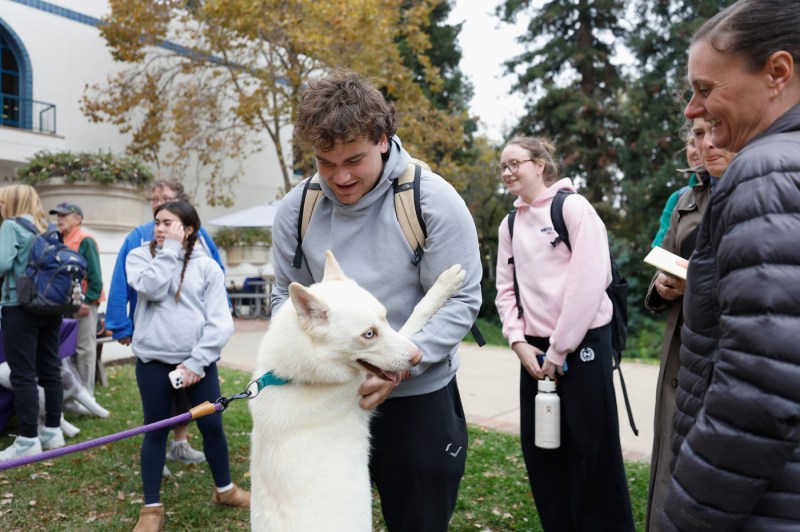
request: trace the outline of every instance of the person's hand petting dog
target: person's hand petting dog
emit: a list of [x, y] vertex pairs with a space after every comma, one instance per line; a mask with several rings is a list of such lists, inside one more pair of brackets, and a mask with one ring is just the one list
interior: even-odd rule
[[387, 381], [370, 374], [363, 383], [359, 386], [359, 393], [362, 397], [359, 403], [361, 407], [366, 410], [373, 410], [383, 403], [388, 397], [397, 384], [393, 381]]

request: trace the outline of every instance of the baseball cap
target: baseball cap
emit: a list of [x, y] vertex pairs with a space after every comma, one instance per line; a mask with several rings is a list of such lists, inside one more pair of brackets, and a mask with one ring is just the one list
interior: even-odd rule
[[63, 202], [58, 204], [55, 208], [49, 211], [49, 214], [59, 214], [63, 215], [75, 213], [83, 218], [83, 212], [80, 206], [67, 202]]

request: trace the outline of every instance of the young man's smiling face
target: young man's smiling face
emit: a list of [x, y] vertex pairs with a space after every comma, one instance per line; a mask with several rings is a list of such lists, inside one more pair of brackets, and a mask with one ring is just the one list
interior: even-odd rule
[[314, 149], [318, 172], [335, 194], [338, 200], [345, 204], [353, 204], [374, 188], [383, 171], [383, 160], [382, 155], [388, 151], [388, 140], [385, 134], [377, 144], [369, 139], [364, 139], [348, 143], [337, 142], [331, 150], [325, 151]]

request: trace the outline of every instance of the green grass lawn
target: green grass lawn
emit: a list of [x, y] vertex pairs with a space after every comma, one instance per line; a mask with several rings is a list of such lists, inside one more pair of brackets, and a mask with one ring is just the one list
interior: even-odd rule
[[[56, 530], [84, 531], [91, 530], [130, 531], [135, 524], [142, 501], [139, 461], [141, 435], [100, 447], [0, 473], [0, 527], [3, 531]], [[470, 442], [466, 473], [461, 485], [457, 507], [451, 523], [450, 531], [532, 531], [539, 530], [517, 436], [470, 426]], [[210, 504], [213, 482], [206, 464], [191, 466], [168, 462], [173, 474], [162, 483], [162, 500], [167, 510], [167, 530], [245, 530], [249, 528], [249, 514], [242, 510], [216, 507]], [[95, 390], [98, 402], [111, 411], [112, 417], [105, 419], [75, 416], [68, 418], [82, 430], [69, 444], [136, 427], [142, 423], [141, 407], [132, 365], [107, 367], [109, 386]], [[249, 435], [252, 423], [245, 401], [236, 401], [223, 414], [229, 444], [232, 475], [236, 484], [249, 490]], [[626, 463], [637, 530], [643, 530], [648, 474], [648, 464]], [[250, 376], [243, 372], [220, 367], [223, 394], [228, 395], [242, 390]], [[0, 438], [0, 448], [4, 448], [13, 441], [9, 434], [17, 428], [13, 424]], [[201, 440], [196, 428], [191, 430], [193, 447], [200, 448]], [[376, 500], [375, 530], [382, 527]]]

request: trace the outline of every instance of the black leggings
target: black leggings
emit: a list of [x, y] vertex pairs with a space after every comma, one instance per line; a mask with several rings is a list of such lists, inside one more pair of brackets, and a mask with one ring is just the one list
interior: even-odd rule
[[379, 491], [383, 516], [389, 531], [424, 532], [446, 532], [456, 504], [459, 486], [465, 467], [468, 443], [466, 423], [455, 376], [446, 387], [428, 394], [390, 399], [379, 406], [371, 424], [372, 448], [370, 467], [371, 476]]
[[[172, 417], [189, 411], [192, 407], [192, 406], [185, 389], [181, 388], [182, 389], [175, 390], [172, 408]], [[183, 421], [175, 426], [188, 426], [192, 421]]]
[[[568, 370], [564, 377], [558, 376], [558, 393], [561, 403], [561, 446], [557, 449], [547, 450], [535, 447], [535, 399], [538, 383], [522, 366], [520, 384], [521, 442], [530, 484], [542, 526], [545, 531], [633, 531], [634, 527], [630, 502], [620, 444], [618, 418], [612, 372], [610, 326], [589, 330], [579, 347], [567, 356]], [[543, 350], [547, 349], [547, 339], [527, 338], [528, 342]]]
[[14, 405], [19, 421], [19, 432], [22, 437], [34, 438], [38, 436], [39, 396], [37, 384], [43, 388], [46, 414], [45, 425], [49, 427], [60, 427], [63, 396], [63, 386], [61, 377], [59, 351], [61, 316], [43, 316], [31, 313], [20, 306], [3, 306], [2, 311], [2, 327], [4, 334], [4, 348], [10, 371], [10, 382], [14, 391]]
[[[153, 361], [147, 363], [137, 360], [136, 369], [136, 376], [142, 400], [144, 423], [148, 424], [172, 417], [173, 398], [176, 393], [169, 382], [168, 375], [176, 366]], [[223, 487], [231, 483], [227, 440], [223, 428], [221, 411], [198, 418], [196, 422], [203, 439], [203, 449], [216, 486]], [[168, 435], [171, 426], [144, 434], [140, 457], [142, 477], [144, 488], [145, 505], [160, 502], [160, 489]], [[221, 394], [216, 364], [214, 363], [205, 368], [205, 376], [196, 384], [185, 389], [193, 407], [205, 401], [214, 402]]]

